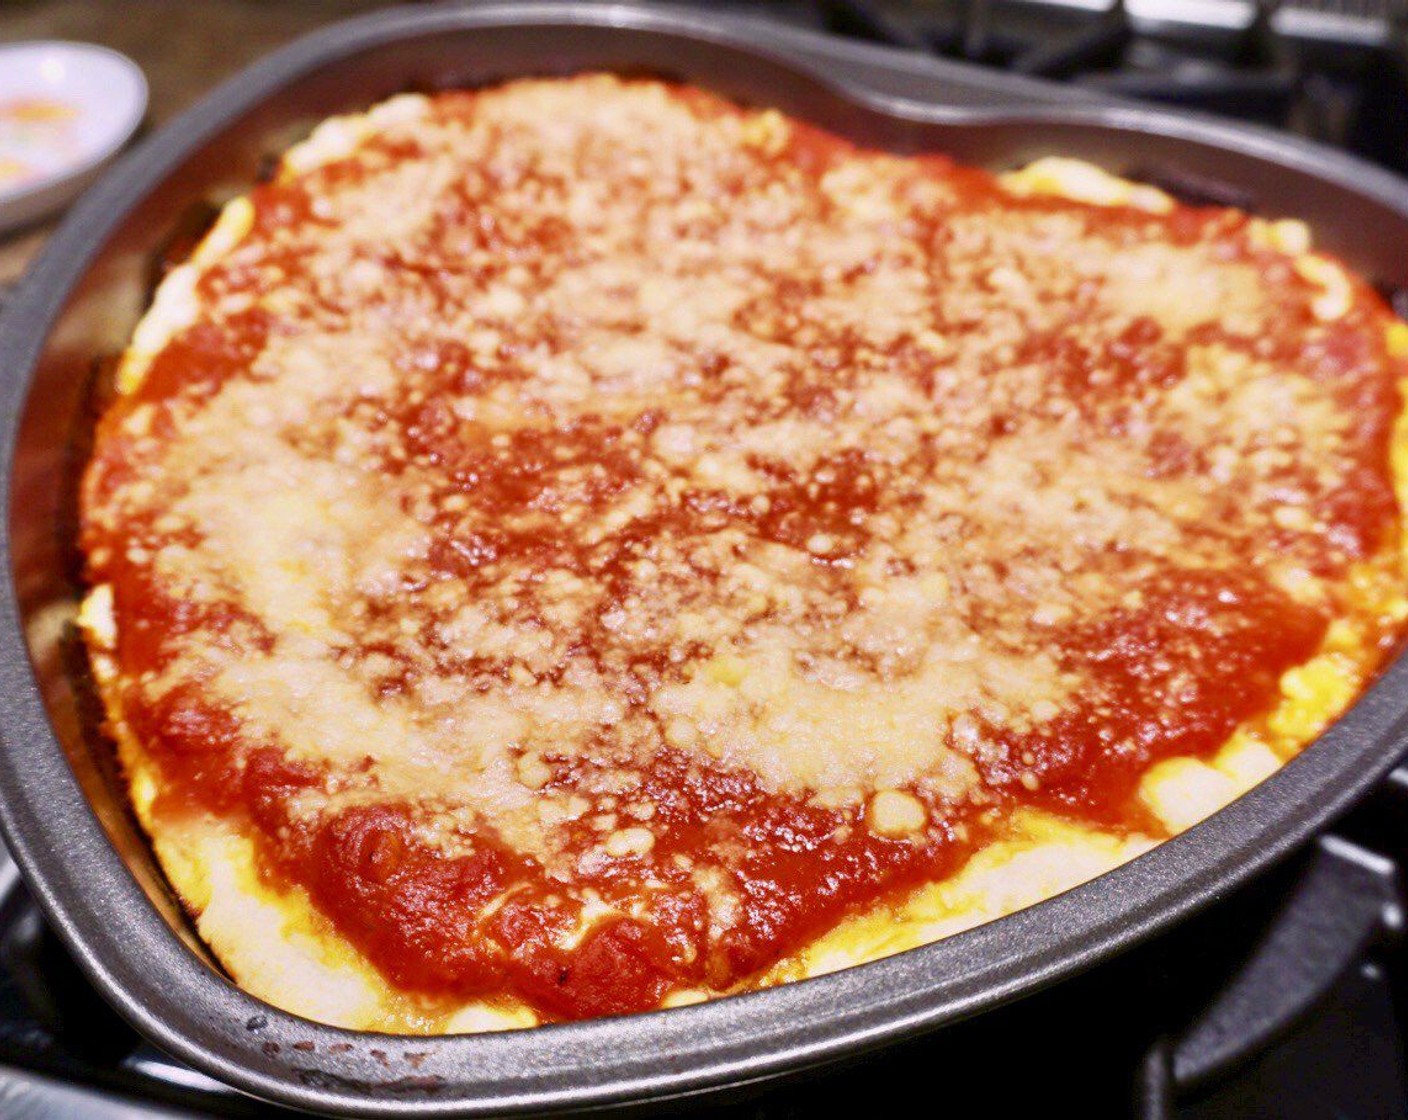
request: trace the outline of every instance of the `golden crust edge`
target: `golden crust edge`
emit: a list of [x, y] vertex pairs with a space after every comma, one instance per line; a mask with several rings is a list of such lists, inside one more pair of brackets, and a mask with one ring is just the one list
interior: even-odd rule
[[[172, 887], [193, 917], [197, 931], [236, 983], [265, 1002], [310, 1019], [359, 1030], [432, 1035], [536, 1026], [534, 1011], [515, 1000], [472, 1000], [448, 1010], [394, 989], [365, 957], [342, 938], [299, 886], [276, 886], [261, 878], [253, 842], [229, 824], [206, 815], [176, 823], [156, 819], [151, 808], [160, 781], [155, 763], [123, 719], [111, 652], [116, 639], [110, 588], [98, 586], [83, 601], [79, 619], [133, 806]], [[1026, 809], [1009, 820], [1003, 837], [976, 852], [956, 875], [849, 918], [764, 974], [754, 986], [766, 986], [819, 975], [917, 947], [1042, 901], [1106, 873], [1158, 844], [1157, 838], [1104, 833]], [[1349, 623], [1334, 625], [1322, 651], [1282, 678], [1282, 700], [1268, 718], [1238, 729], [1214, 759], [1174, 758], [1153, 765], [1141, 782], [1141, 798], [1171, 832], [1180, 832], [1236, 800], [1291, 758], [1352, 703], [1371, 677], [1360, 638]], [[254, 212], [246, 196], [228, 202], [189, 260], [165, 277], [117, 369], [117, 392], [129, 396], [139, 388], [152, 359], [195, 314], [194, 286], [201, 273], [234, 250], [250, 228]], [[1166, 212], [1174, 201], [1158, 189], [1130, 182], [1083, 161], [1051, 156], [997, 178], [1015, 196], [1052, 195], [1088, 204]], [[430, 104], [420, 95], [401, 95], [360, 114], [330, 118], [283, 155], [278, 176], [300, 174], [349, 154], [385, 124], [412, 119]], [[1313, 311], [1324, 320], [1339, 318], [1352, 304], [1353, 283], [1336, 262], [1311, 251], [1309, 230], [1301, 221], [1254, 221], [1253, 236], [1266, 247], [1295, 257], [1297, 272], [1322, 290]], [[1361, 617], [1408, 617], [1408, 599], [1402, 592], [1408, 560], [1400, 550], [1360, 565], [1353, 576], [1369, 602]], [[1394, 482], [1400, 504], [1408, 504], [1408, 416], [1400, 414], [1394, 432]], [[1408, 358], [1408, 325], [1389, 326], [1389, 346], [1395, 357]], [[727, 994], [687, 990], [671, 993], [663, 1006], [677, 1006]]]

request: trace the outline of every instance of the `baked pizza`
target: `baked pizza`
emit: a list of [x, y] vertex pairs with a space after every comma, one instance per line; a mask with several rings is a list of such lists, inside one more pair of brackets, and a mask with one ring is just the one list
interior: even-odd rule
[[936, 156], [871, 151], [772, 110], [746, 109], [691, 86], [589, 75], [394, 99], [321, 125], [260, 185], [229, 203], [189, 259], [167, 273], [120, 363], [83, 483], [81, 532], [89, 586], [80, 621], [135, 813], [200, 934], [236, 982], [274, 1005], [344, 1027], [425, 1034], [493, 1029], [674, 1006], [843, 968], [928, 942], [1050, 896], [1134, 857], [1236, 798], [1302, 749], [1357, 697], [1396, 648], [1408, 616], [1400, 522], [1406, 327], [1299, 223], [1186, 204], [1067, 158], [997, 175]]

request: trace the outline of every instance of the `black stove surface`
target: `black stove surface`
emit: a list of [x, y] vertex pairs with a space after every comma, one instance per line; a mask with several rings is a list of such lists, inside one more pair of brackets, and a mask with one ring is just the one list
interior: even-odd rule
[[1279, 127], [1360, 155], [1395, 170], [1408, 171], [1408, 0], [777, 0], [773, 3], [715, 2], [713, 8], [766, 13], [800, 25], [1030, 76], [1054, 79], [1110, 95], [1152, 101]]
[[[719, 1101], [664, 1106], [660, 1111], [769, 1120], [828, 1114], [847, 1104], [873, 1110], [879, 1087], [884, 1099], [1005, 1116], [1063, 1109], [1087, 1117], [1211, 1120], [1232, 1117], [1374, 1120], [1408, 1116], [1404, 1026], [1408, 1019], [1408, 966], [1399, 869], [1408, 865], [1408, 771], [1407, 766], [1392, 776], [1371, 801], [1296, 859], [1165, 936], [1089, 973], [999, 1011], [899, 1047]], [[783, 0], [770, 4], [716, 3], [716, 8], [767, 12], [788, 22], [1113, 93], [1198, 108], [1288, 129], [1408, 172], [1408, 0], [1058, 0]], [[137, 1037], [94, 993], [41, 917], [0, 849], [0, 1120], [290, 1115], [251, 1100], [157, 1052]]]
[[[1408, 861], [1408, 767], [1394, 773], [1375, 797], [1305, 854], [1161, 938], [1101, 968], [1006, 1008], [889, 1050], [721, 1100], [660, 1106], [664, 1115], [715, 1115], [748, 1120], [795, 1120], [828, 1114], [846, 1102], [874, 1107], [877, 1084], [893, 1100], [938, 1101], [975, 1094], [1000, 1116], [1073, 1109], [1086, 1118], [1134, 1116], [1151, 1120], [1220, 1120], [1231, 1117], [1375, 1120], [1408, 1116], [1403, 1024], [1408, 1008], [1408, 962], [1399, 869]], [[8, 1120], [132, 1120], [136, 1117], [271, 1117], [288, 1114], [251, 1100], [163, 1055], [139, 1039], [94, 993], [43, 921], [5, 858], [0, 930], [0, 1116]]]

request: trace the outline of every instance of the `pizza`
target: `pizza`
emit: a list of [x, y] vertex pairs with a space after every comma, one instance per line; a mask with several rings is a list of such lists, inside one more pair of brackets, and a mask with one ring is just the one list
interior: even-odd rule
[[1190, 827], [1277, 770], [1354, 701], [1396, 649], [1405, 625], [1401, 395], [1408, 335], [1369, 284], [1313, 245], [1304, 224], [1185, 204], [1079, 161], [1054, 157], [1006, 174], [865, 148], [771, 109], [743, 108], [697, 87], [596, 74], [395, 98], [322, 124], [265, 181], [229, 203], [189, 259], [166, 274], [119, 365], [82, 485], [81, 532], [89, 588], [79, 619], [136, 816], [200, 934], [237, 984], [273, 1004], [334, 1025], [416, 1034], [495, 1029], [669, 1007], [819, 974], [926, 943], [1068, 889]]

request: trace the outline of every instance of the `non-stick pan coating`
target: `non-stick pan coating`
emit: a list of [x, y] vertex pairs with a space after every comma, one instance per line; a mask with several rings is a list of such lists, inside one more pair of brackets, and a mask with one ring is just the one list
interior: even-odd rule
[[246, 190], [262, 163], [327, 114], [362, 107], [396, 91], [592, 69], [664, 73], [803, 117], [865, 143], [907, 151], [934, 149], [997, 168], [1054, 152], [1087, 158], [1118, 172], [1217, 181], [1266, 214], [1305, 217], [1320, 243], [1381, 282], [1408, 284], [1408, 186], [1344, 155], [1267, 132], [1110, 103], [1044, 85], [747, 21], [657, 9], [554, 3], [392, 11], [318, 32], [247, 70], [129, 155], [73, 210], [0, 320], [0, 450], [5, 474], [0, 601], [0, 826], [45, 913], [99, 988], [145, 1035], [174, 1055], [253, 1094], [304, 1108], [365, 1115], [545, 1111], [688, 1094], [792, 1072], [972, 1015], [1089, 967], [1208, 904], [1295, 847], [1379, 780], [1399, 755], [1408, 703], [1408, 663], [1398, 659], [1362, 700], [1297, 761], [1213, 818], [1124, 867], [1050, 901], [931, 946], [826, 977], [680, 1010], [497, 1034], [426, 1040], [350, 1032], [304, 1021], [246, 996], [213, 968], [165, 888], [86, 722], [66, 652], [65, 625], [76, 596], [71, 487], [92, 419], [88, 392], [95, 363], [121, 349], [149, 291], [148, 263], [196, 205]]

